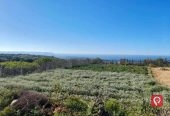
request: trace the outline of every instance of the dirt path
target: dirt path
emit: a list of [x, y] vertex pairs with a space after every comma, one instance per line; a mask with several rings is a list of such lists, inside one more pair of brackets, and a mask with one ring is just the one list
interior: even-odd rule
[[165, 68], [165, 70], [162, 70], [162, 68], [151, 68], [153, 74], [155, 79], [160, 83], [165, 85], [169, 85], [170, 87], [170, 68]]

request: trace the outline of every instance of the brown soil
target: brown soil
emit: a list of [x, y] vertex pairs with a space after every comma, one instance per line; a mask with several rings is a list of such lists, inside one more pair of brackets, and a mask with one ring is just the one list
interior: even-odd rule
[[153, 68], [151, 69], [154, 76], [156, 80], [160, 83], [165, 85], [169, 85], [170, 87], [170, 68], [169, 67], [167, 68]]

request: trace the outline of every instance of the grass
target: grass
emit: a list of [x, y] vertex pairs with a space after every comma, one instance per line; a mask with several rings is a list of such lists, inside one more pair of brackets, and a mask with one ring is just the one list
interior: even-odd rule
[[[165, 96], [164, 108], [167, 108], [169, 105], [169, 94], [170, 90], [166, 88], [156, 84], [154, 80], [150, 77], [146, 75], [142, 74], [138, 74], [123, 72], [119, 73], [115, 72], [98, 72], [87, 70], [81, 70], [61, 69], [57, 69], [41, 73], [37, 73], [31, 74], [24, 76], [9, 77], [5, 78], [0, 78], [0, 86], [1, 90], [6, 89], [12, 89], [19, 88], [33, 90], [49, 95], [53, 99], [59, 99], [61, 100], [69, 96], [79, 97], [85, 100], [89, 101], [89, 103], [95, 103], [96, 99], [100, 98], [104, 101], [109, 98], [113, 98], [117, 100], [122, 108], [126, 108], [127, 112], [134, 115], [139, 115], [143, 114], [142, 110], [143, 106], [143, 102], [149, 103], [151, 94], [154, 93], [159, 93]], [[167, 95], [168, 99], [166, 100]]]
[[107, 64], [89, 64], [91, 65], [77, 66], [73, 67], [73, 69], [87, 70], [100, 71], [100, 72], [103, 71], [118, 72], [128, 72], [132, 73], [143, 74], [147, 75], [148, 73], [147, 67], [146, 66], [142, 66], [128, 65], [123, 65]]

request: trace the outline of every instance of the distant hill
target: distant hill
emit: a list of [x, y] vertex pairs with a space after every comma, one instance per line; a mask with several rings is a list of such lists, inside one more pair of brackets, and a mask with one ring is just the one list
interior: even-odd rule
[[55, 56], [55, 53], [45, 52], [34, 52], [20, 51], [0, 51], [0, 54], [24, 54], [37, 55], [51, 56]]
[[9, 53], [0, 53], [0, 60], [1, 62], [6, 61], [21, 61], [32, 62], [40, 58], [56, 58], [52, 56], [37, 55], [25, 54], [20, 54], [22, 53], [19, 54], [15, 53], [17, 54], [13, 53], [11, 54]]

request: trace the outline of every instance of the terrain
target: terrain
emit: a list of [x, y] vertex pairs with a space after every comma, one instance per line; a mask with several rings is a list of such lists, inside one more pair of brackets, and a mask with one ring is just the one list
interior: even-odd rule
[[[169, 68], [164, 67], [158, 68], [148, 68], [149, 65], [167, 65], [167, 62], [163, 62], [163, 60], [149, 61], [147, 60], [148, 65], [140, 64], [138, 65], [130, 63], [124, 61], [120, 64], [107, 64], [98, 58], [94, 59], [73, 59], [67, 60], [50, 57], [17, 55], [6, 55], [1, 59], [5, 60], [0, 63], [1, 68], [0, 85], [0, 116], [71, 116], [140, 116], [138, 115], [147, 116], [161, 116], [170, 115], [169, 109], [170, 107], [170, 90], [169, 86], [165, 86], [169, 72]], [[161, 94], [164, 98], [164, 105], [160, 108], [151, 107], [150, 102], [150, 97], [154, 94]]]
[[170, 68], [168, 67], [158, 67], [156, 68], [152, 68], [152, 72], [156, 80], [160, 83], [164, 85], [168, 85], [169, 87], [170, 83]]
[[[165, 98], [164, 106], [162, 109], [169, 109], [169, 95], [170, 89], [169, 89], [158, 84], [156, 82], [153, 78], [143, 74], [139, 74], [123, 72], [120, 73], [116, 72], [108, 72], [106, 71], [102, 72], [86, 70], [58, 69], [50, 70], [46, 72], [31, 74], [23, 76], [0, 78], [0, 83], [1, 83], [0, 87], [1, 89], [0, 94], [4, 95], [3, 91], [8, 91], [8, 92], [19, 89], [30, 90], [36, 91], [42, 93], [47, 96], [56, 101], [55, 103], [61, 104], [60, 102], [64, 101], [71, 97], [75, 97], [81, 99], [87, 103], [88, 107], [85, 113], [82, 114], [91, 115], [97, 115], [98, 111], [101, 107], [94, 105], [101, 102], [105, 103], [109, 99], [115, 99], [120, 106], [120, 111], [126, 112], [126, 114], [135, 116], [142, 115], [156, 115], [157, 111], [150, 106], [150, 97], [152, 93], [161, 93]], [[1, 103], [5, 101], [0, 101]], [[69, 115], [68, 113], [64, 115]], [[102, 106], [105, 107], [107, 106]]]

